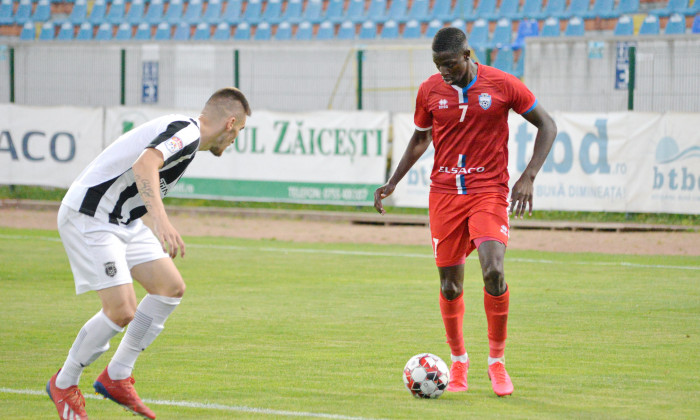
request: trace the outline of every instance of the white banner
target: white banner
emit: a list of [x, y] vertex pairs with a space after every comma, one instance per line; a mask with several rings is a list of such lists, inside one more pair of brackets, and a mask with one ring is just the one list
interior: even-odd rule
[[[698, 114], [666, 113], [624, 113], [607, 114], [579, 113], [554, 113], [558, 134], [549, 157], [535, 181], [534, 209], [542, 210], [633, 212], [656, 212], [690, 214], [700, 214], [700, 119]], [[529, 162], [534, 144], [536, 129], [519, 115], [510, 114], [509, 160], [510, 186], [514, 183]], [[426, 154], [399, 185], [393, 197], [393, 203], [398, 206], [427, 207], [429, 186], [422, 175], [432, 164], [432, 152]], [[394, 131], [392, 169], [396, 166], [405, 149], [413, 131], [412, 117], [408, 114], [396, 114], [394, 118]]]
[[103, 108], [53, 107], [34, 107], [5, 104], [0, 106], [0, 184], [33, 185], [67, 188], [83, 169], [102, 149]]
[[[245, 200], [356, 204], [372, 204], [374, 190], [384, 182], [387, 158], [389, 114], [385, 112], [349, 112], [323, 111], [308, 113], [283, 113], [255, 110], [235, 143], [219, 159], [207, 152], [198, 154], [171, 195], [183, 197], [197, 197]], [[116, 138], [123, 130], [167, 112], [161, 109], [119, 107], [107, 109], [105, 133], [108, 138]], [[199, 112], [184, 113], [196, 119]]]

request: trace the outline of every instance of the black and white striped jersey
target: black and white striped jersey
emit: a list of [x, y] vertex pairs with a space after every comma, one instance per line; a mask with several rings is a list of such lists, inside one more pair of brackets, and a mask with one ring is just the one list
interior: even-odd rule
[[185, 116], [172, 114], [155, 119], [141, 125], [122, 135], [102, 152], [89, 164], [72, 184], [61, 203], [79, 212], [116, 224], [127, 224], [143, 216], [147, 211], [136, 186], [132, 166], [145, 149], [154, 148], [162, 152], [164, 159], [164, 166], [159, 170], [161, 198], [165, 196], [170, 189], [176, 184], [194, 157], [200, 143], [199, 121]]

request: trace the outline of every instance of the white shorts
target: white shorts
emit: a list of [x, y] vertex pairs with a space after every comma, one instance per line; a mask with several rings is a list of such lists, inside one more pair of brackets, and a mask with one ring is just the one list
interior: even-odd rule
[[130, 269], [139, 264], [163, 258], [169, 258], [152, 232], [141, 220], [136, 220], [127, 225], [115, 225], [78, 212], [61, 204], [58, 214], [58, 230], [69, 259], [75, 282], [77, 295], [92, 290], [99, 290], [119, 285], [132, 283]]

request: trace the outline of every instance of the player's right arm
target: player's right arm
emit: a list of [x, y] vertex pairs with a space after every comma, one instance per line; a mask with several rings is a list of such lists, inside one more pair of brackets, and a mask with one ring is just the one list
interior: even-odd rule
[[382, 204], [382, 200], [392, 194], [397, 184], [401, 180], [427, 149], [431, 141], [431, 130], [418, 130], [416, 129], [394, 173], [386, 184], [380, 187], [375, 191], [374, 198], [374, 208], [381, 214], [386, 214]]
[[161, 151], [154, 148], [146, 148], [132, 166], [132, 170], [134, 175], [136, 186], [147, 210], [153, 221], [153, 227], [154, 233], [160, 242], [164, 252], [168, 253], [171, 258], [175, 258], [179, 250], [182, 257], [184, 257], [185, 251], [185, 246], [183, 241], [179, 234], [169, 221], [160, 193], [160, 184], [159, 169], [163, 167], [164, 163], [163, 155]]

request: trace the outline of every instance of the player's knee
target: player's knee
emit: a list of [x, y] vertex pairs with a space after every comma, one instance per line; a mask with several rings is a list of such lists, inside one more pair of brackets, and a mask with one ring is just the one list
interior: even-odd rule
[[486, 291], [490, 294], [494, 296], [498, 296], [504, 293], [506, 287], [505, 282], [504, 275], [503, 271], [497, 268], [493, 267], [489, 267], [483, 271], [483, 278]]
[[175, 298], [183, 298], [186, 288], [184, 281], [180, 280], [181, 281], [175, 282], [168, 287], [164, 291], [158, 294], [163, 296]]
[[134, 318], [135, 312], [135, 308], [125, 307], [121, 307], [111, 311], [105, 311], [105, 313], [110, 320], [120, 327], [124, 327], [128, 325]]
[[459, 297], [462, 293], [462, 287], [458, 284], [451, 282], [443, 282], [441, 285], [441, 292], [445, 299], [449, 300], [453, 300]]

